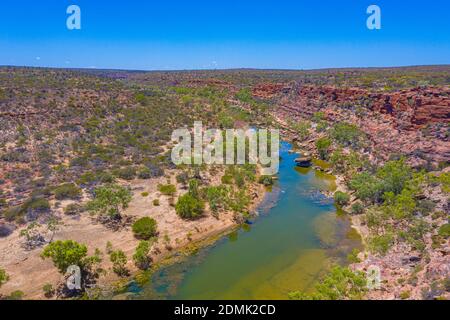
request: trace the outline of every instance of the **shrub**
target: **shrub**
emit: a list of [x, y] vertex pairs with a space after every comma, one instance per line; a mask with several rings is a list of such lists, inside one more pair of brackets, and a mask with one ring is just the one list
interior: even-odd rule
[[222, 184], [232, 184], [233, 180], [233, 177], [230, 175], [226, 175], [222, 176], [221, 180]]
[[178, 199], [176, 206], [176, 211], [179, 216], [184, 219], [193, 219], [197, 218], [203, 214], [204, 206], [203, 202], [200, 200], [195, 198], [191, 195], [189, 194], [185, 194]]
[[205, 195], [213, 214], [216, 216], [220, 207], [223, 207], [225, 204], [225, 200], [227, 191], [224, 186], [219, 186], [217, 187], [209, 187], [206, 189], [206, 193]]
[[147, 100], [146, 96], [144, 95], [146, 94], [141, 93], [137, 93], [135, 96], [135, 98], [136, 102], [142, 105], [146, 105], [145, 104]]
[[149, 192], [142, 192], [141, 195], [143, 197], [148, 197], [149, 196]]
[[364, 207], [362, 203], [360, 202], [354, 202], [356, 203], [352, 204], [351, 210], [352, 214], [359, 214], [363, 213], [364, 209]]
[[185, 172], [183, 172], [179, 174], [176, 177], [176, 181], [181, 184], [185, 185], [187, 184], [189, 179], [189, 175]]
[[356, 191], [355, 195], [360, 199], [364, 201], [369, 201], [375, 203], [379, 201], [384, 191], [383, 190], [384, 188], [382, 183], [372, 175], [366, 172], [356, 175], [349, 181], [349, 186], [351, 189]]
[[74, 265], [79, 266], [81, 269], [85, 264], [85, 260], [87, 253], [87, 247], [76, 242], [71, 240], [64, 241], [58, 241], [51, 243], [46, 247], [41, 254], [42, 259], [51, 258], [55, 266], [60, 272], [60, 273], [64, 274], [69, 266]]
[[310, 133], [309, 131], [311, 127], [311, 126], [310, 122], [306, 121], [301, 121], [293, 125], [293, 128], [296, 132], [301, 140], [303, 140], [307, 139]]
[[126, 267], [127, 262], [127, 258], [125, 254], [122, 250], [119, 250], [111, 252], [110, 256], [110, 260], [113, 264], [113, 270], [116, 274], [120, 276], [124, 276], [128, 275], [128, 271]]
[[135, 253], [133, 256], [133, 260], [136, 266], [140, 269], [145, 270], [149, 268], [150, 264], [149, 252], [150, 250], [150, 242], [146, 241], [141, 241], [138, 245], [136, 249]]
[[320, 112], [315, 112], [312, 117], [312, 120], [315, 122], [319, 122], [325, 120], [326, 116], [324, 112], [322, 112], [318, 111]]
[[12, 208], [5, 213], [5, 218], [10, 219], [14, 219], [19, 222], [23, 221], [23, 216], [24, 218], [25, 214], [28, 221], [35, 221], [40, 215], [49, 211], [50, 209], [50, 204], [48, 200], [44, 198], [38, 197], [32, 197], [19, 207]]
[[441, 183], [441, 187], [442, 191], [446, 193], [450, 193], [450, 172], [444, 172], [446, 173], [442, 173], [438, 178], [439, 183]]
[[139, 169], [138, 174], [138, 178], [141, 179], [150, 179], [152, 177], [152, 173], [150, 169], [146, 167], [143, 167]]
[[153, 205], [156, 206], [160, 206], [160, 202], [159, 199], [154, 199], [153, 201]]
[[84, 172], [76, 182], [80, 185], [90, 185], [96, 182], [97, 178], [93, 172]]
[[55, 294], [55, 291], [52, 285], [47, 283], [43, 286], [43, 290], [45, 297], [50, 298]]
[[245, 88], [243, 88], [239, 90], [238, 93], [236, 93], [235, 97], [239, 100], [245, 103], [249, 103], [253, 101], [252, 94], [249, 89]]
[[433, 201], [425, 199], [425, 200], [418, 201], [416, 204], [416, 211], [422, 215], [425, 216], [429, 215], [432, 211], [433, 212], [436, 206], [436, 202], [435, 204]]
[[132, 180], [135, 178], [136, 174], [136, 169], [132, 167], [127, 167], [123, 168], [117, 169], [113, 171], [113, 174], [121, 179], [128, 180]]
[[416, 201], [412, 192], [408, 189], [404, 189], [400, 194], [396, 195], [392, 192], [386, 192], [383, 197], [385, 201], [384, 206], [383, 204], [383, 209], [387, 214], [392, 216], [397, 219], [402, 219], [406, 217], [411, 217], [415, 211], [416, 207]]
[[410, 291], [404, 291], [400, 293], [400, 298], [403, 300], [409, 299], [410, 297]]
[[79, 204], [73, 203], [74, 204], [69, 204], [64, 210], [64, 214], [69, 215], [76, 215], [80, 213], [84, 210], [84, 208], [83, 206]]
[[0, 268], [0, 287], [9, 280], [9, 277], [5, 270]]
[[319, 155], [322, 160], [326, 160], [328, 157], [328, 155], [329, 149], [331, 145], [331, 140], [328, 138], [325, 137], [321, 138], [316, 141], [316, 147], [318, 151]]
[[450, 237], [450, 223], [446, 223], [448, 224], [442, 225], [439, 229], [438, 234], [443, 237]]
[[340, 191], [336, 191], [334, 195], [334, 199], [337, 205], [339, 206], [343, 206], [348, 204], [350, 200], [350, 196], [346, 193]]
[[53, 193], [54, 194], [56, 199], [58, 200], [71, 199], [76, 199], [80, 197], [82, 192], [80, 188], [78, 188], [75, 184], [71, 183], [67, 183], [54, 188]]
[[386, 235], [375, 236], [369, 240], [369, 247], [373, 252], [378, 253], [385, 255], [394, 243], [394, 238], [392, 234], [384, 234]]
[[107, 172], [99, 172], [96, 174], [96, 178], [97, 178], [99, 182], [104, 183], [113, 183], [115, 180], [115, 178], [111, 173]]
[[141, 239], [148, 240], [153, 237], [156, 236], [157, 228], [157, 224], [155, 220], [149, 217], [145, 217], [138, 220], [133, 224], [132, 229], [133, 232], [136, 238]]
[[331, 131], [331, 136], [334, 140], [342, 145], [347, 146], [359, 147], [364, 136], [364, 134], [356, 125], [345, 123], [338, 123], [334, 125]]
[[197, 199], [200, 197], [199, 187], [199, 183], [197, 179], [191, 179], [189, 182], [189, 187], [188, 191], [191, 196]]
[[358, 300], [362, 299], [367, 291], [367, 281], [364, 274], [358, 271], [354, 272], [347, 268], [336, 266], [330, 271], [328, 275], [321, 280], [314, 288], [314, 292], [311, 294], [307, 294], [299, 291], [290, 293], [289, 295], [289, 299], [296, 300], [344, 300], [348, 299], [353, 300]]
[[7, 221], [12, 221], [21, 219], [24, 213], [23, 212], [21, 209], [22, 208], [18, 206], [16, 207], [12, 207], [8, 208], [2, 212], [2, 214]]
[[362, 261], [358, 258], [359, 250], [355, 248], [347, 256], [347, 261], [350, 263], [358, 263]]
[[401, 193], [407, 182], [411, 179], [412, 175], [412, 171], [410, 167], [405, 163], [405, 159], [403, 158], [396, 161], [391, 161], [387, 162], [384, 166], [378, 169], [376, 175], [382, 182], [384, 192], [392, 192], [397, 195]]
[[167, 184], [169, 185], [158, 185], [158, 191], [159, 191], [164, 195], [169, 196], [173, 196], [176, 192], [176, 186], [171, 184]]
[[273, 177], [271, 176], [267, 176], [263, 175], [259, 177], [258, 182], [260, 184], [262, 184], [266, 186], [270, 186], [273, 185], [274, 181], [273, 182]]
[[25, 294], [23, 294], [25, 293], [19, 290], [17, 290], [11, 293], [10, 294], [7, 298], [7, 300], [22, 300]]
[[48, 200], [44, 198], [34, 198], [36, 199], [31, 199], [28, 201], [23, 205], [23, 209], [27, 210], [40, 211], [46, 211], [50, 209], [50, 205]]
[[127, 189], [121, 186], [117, 185], [109, 185], [94, 189], [94, 199], [88, 202], [87, 207], [90, 211], [104, 215], [106, 215], [113, 219], [120, 218], [120, 209], [126, 209], [128, 205], [132, 198], [131, 192]]

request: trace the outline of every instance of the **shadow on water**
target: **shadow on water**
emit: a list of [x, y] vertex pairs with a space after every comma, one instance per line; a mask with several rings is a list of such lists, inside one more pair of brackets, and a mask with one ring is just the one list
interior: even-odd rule
[[348, 218], [344, 215], [337, 215], [333, 200], [324, 196], [320, 191], [334, 191], [336, 186], [334, 177], [321, 171], [310, 168], [297, 168], [294, 161], [298, 154], [289, 154], [290, 145], [282, 142], [281, 155], [283, 160], [280, 164], [279, 178], [277, 183], [267, 194], [263, 202], [257, 210], [258, 216], [251, 224], [247, 224], [219, 240], [213, 245], [201, 249], [194, 255], [186, 257], [179, 262], [161, 268], [155, 272], [143, 287], [132, 286], [129, 291], [137, 299], [286, 299], [289, 292], [295, 290], [309, 290], [318, 278], [334, 263], [345, 263], [346, 258], [353, 248], [360, 246], [360, 242], [352, 230]]

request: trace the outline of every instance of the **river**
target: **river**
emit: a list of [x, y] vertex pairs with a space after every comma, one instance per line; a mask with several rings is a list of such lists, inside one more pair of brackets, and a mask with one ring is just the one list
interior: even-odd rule
[[267, 193], [265, 198], [257, 210], [258, 216], [247, 224], [211, 245], [199, 250], [196, 254], [183, 258], [180, 262], [162, 267], [152, 275], [147, 284], [140, 286], [133, 284], [128, 290], [135, 299], [286, 299], [289, 292], [296, 290], [308, 291], [333, 263], [343, 264], [353, 248], [360, 246], [360, 240], [355, 230], [351, 228], [348, 217], [337, 210], [332, 199], [325, 197], [320, 191], [332, 191], [336, 188], [334, 177], [319, 170], [296, 167], [294, 161], [298, 154], [288, 153], [291, 147], [289, 143], [283, 142], [280, 150], [282, 159], [277, 183]]

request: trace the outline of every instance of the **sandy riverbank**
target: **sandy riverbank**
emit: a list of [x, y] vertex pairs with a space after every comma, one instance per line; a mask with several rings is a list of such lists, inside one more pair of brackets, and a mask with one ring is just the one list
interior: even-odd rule
[[[166, 184], [169, 178], [171, 183], [176, 184], [176, 172], [171, 172], [168, 177], [146, 180], [137, 180], [123, 184], [129, 185], [133, 193], [133, 199], [124, 214], [135, 219], [143, 217], [152, 217], [157, 221], [159, 234], [158, 239], [152, 247], [151, 256], [153, 263], [158, 263], [178, 251], [194, 243], [203, 241], [231, 230], [237, 226], [232, 212], [221, 212], [217, 218], [212, 216], [208, 210], [202, 218], [194, 221], [187, 221], [179, 218], [169, 197], [161, 195], [157, 188], [158, 184]], [[89, 254], [93, 254], [96, 248], [103, 252], [103, 260], [100, 266], [108, 272], [99, 278], [98, 285], [105, 288], [121, 279], [112, 272], [112, 265], [106, 252], [106, 247], [108, 242], [112, 244], [114, 250], [120, 249], [127, 255], [128, 261], [127, 267], [130, 271], [130, 278], [138, 272], [132, 261], [132, 256], [139, 241], [134, 237], [130, 226], [114, 232], [98, 222], [86, 212], [78, 216], [72, 217], [63, 214], [63, 208], [71, 201], [63, 201], [54, 214], [61, 219], [62, 224], [54, 236], [54, 240], [73, 240], [86, 245], [89, 250]], [[20, 237], [20, 229], [16, 229], [14, 233], [0, 241], [0, 259], [2, 266], [10, 276], [10, 280], [0, 288], [0, 294], [7, 295], [14, 291], [19, 290], [25, 293], [24, 299], [44, 299], [43, 286], [48, 283], [55, 287], [64, 280], [50, 260], [42, 260], [40, 256], [43, 247], [28, 251], [23, 248], [24, 239]], [[249, 210], [255, 210], [264, 197], [265, 189], [262, 185], [251, 185], [251, 194], [255, 195]], [[177, 185], [177, 196], [181, 195], [186, 192], [181, 185]], [[221, 180], [217, 177], [210, 177], [210, 183], [215, 185]], [[153, 199], [159, 199], [160, 206], [153, 205]]]

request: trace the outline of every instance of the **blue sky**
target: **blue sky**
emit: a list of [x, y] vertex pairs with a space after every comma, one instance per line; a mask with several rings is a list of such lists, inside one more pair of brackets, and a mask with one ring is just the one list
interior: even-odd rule
[[[10, 0], [0, 2], [0, 65], [12, 65], [155, 70], [176, 69], [271, 68], [306, 69], [334, 67], [360, 67], [435, 64], [450, 64], [450, 0], [414, 0], [308, 0], [212, 0], [208, 1], [140, 0], [115, 1], [93, 0]], [[377, 4], [382, 9], [382, 30], [369, 31], [366, 26], [366, 8], [372, 4]], [[66, 8], [72, 4], [80, 5], [82, 16], [82, 30], [69, 31], [66, 27]]]

